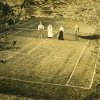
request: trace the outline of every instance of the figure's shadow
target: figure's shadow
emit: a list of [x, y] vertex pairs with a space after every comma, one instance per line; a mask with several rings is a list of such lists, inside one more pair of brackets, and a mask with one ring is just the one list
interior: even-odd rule
[[77, 36], [84, 39], [96, 40], [94, 39], [100, 39], [100, 35], [94, 34], [94, 35], [82, 36]]

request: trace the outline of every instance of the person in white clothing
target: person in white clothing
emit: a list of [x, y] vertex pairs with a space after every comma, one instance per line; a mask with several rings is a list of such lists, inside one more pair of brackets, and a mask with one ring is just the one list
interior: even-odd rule
[[51, 24], [49, 24], [47, 29], [48, 31], [48, 38], [52, 38], [53, 36], [53, 32], [52, 34], [53, 28]]
[[64, 28], [61, 26], [63, 25], [61, 25], [59, 30], [64, 32]]
[[39, 36], [41, 39], [43, 36], [43, 31], [44, 27], [41, 22], [40, 20], [40, 24], [38, 26], [38, 30], [40, 35]]
[[75, 37], [78, 41], [78, 35], [79, 31], [79, 27], [76, 23], [75, 28], [75, 32], [74, 30]]

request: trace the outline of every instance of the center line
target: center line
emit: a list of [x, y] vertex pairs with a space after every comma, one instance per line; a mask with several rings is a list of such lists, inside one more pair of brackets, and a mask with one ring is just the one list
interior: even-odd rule
[[39, 44], [35, 47], [30, 50], [27, 54], [29, 54], [33, 52], [33, 50], [34, 50], [40, 46], [40, 45], [44, 43], [49, 39], [45, 39], [44, 41]]

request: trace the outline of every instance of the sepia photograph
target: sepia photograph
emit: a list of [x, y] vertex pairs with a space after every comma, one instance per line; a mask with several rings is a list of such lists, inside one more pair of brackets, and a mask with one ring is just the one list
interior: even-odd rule
[[100, 0], [0, 0], [0, 100], [100, 100]]

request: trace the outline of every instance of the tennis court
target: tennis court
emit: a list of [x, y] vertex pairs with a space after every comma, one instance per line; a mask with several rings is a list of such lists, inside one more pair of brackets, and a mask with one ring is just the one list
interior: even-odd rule
[[[66, 40], [62, 41], [57, 40], [58, 26], [58, 22], [55, 22], [57, 25], [54, 29], [54, 34], [55, 34], [54, 38], [50, 39], [47, 38], [47, 32], [46, 27], [43, 33], [43, 37], [42, 39], [38, 38], [39, 34], [36, 28], [38, 24], [38, 21], [30, 21], [29, 23], [16, 28], [16, 32], [14, 32], [6, 37], [5, 40], [10, 41], [16, 40], [17, 41], [17, 45], [19, 49], [0, 51], [0, 58], [9, 60], [5, 63], [0, 63], [0, 77], [6, 79], [16, 80], [20, 81], [31, 82], [39, 84], [48, 84], [61, 86], [76, 87], [84, 89], [90, 89], [92, 86], [94, 76], [95, 66], [95, 59], [93, 55], [92, 54], [91, 50], [94, 46], [88, 46], [91, 41], [87, 40], [81, 39], [81, 37], [79, 41], [76, 41], [74, 36], [75, 35], [71, 34], [73, 30], [69, 31], [67, 29], [70, 29], [70, 24], [63, 23], [65, 24], [62, 25], [66, 25], [66, 30], [67, 30], [64, 35], [65, 35], [65, 39]], [[45, 26], [48, 27], [46, 26], [50, 23], [50, 19], [48, 23], [48, 21], [44, 21]], [[52, 21], [51, 19], [51, 23], [53, 23]]]

